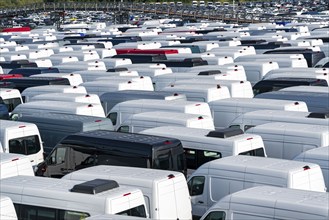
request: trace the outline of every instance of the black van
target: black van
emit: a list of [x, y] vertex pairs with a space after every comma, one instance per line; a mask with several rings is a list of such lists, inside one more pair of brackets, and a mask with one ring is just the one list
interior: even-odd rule
[[112, 165], [151, 168], [157, 169], [179, 171], [185, 174], [187, 170], [186, 165], [186, 161], [183, 148], [181, 142], [177, 139], [149, 135], [126, 133], [122, 133], [104, 130], [98, 130], [94, 131], [90, 131], [73, 134], [66, 137], [57, 145], [43, 163], [38, 165], [37, 176], [43, 176], [59, 178], [70, 172], [92, 166], [99, 165]]
[[11, 70], [8, 74], [19, 74], [25, 77], [28, 77], [32, 75], [47, 73], [59, 73], [59, 72], [58, 68], [50, 67], [22, 67], [20, 68], [16, 68]]
[[278, 78], [268, 79], [262, 80], [256, 83], [253, 87], [253, 92], [255, 96], [262, 93], [280, 90], [281, 89], [294, 86], [323, 86], [328, 87], [327, 81], [325, 79], [305, 78], [294, 78], [284, 77], [280, 77]]
[[13, 78], [3, 79], [2, 82], [9, 82], [14, 84], [14, 88], [19, 90], [22, 93], [26, 88], [35, 86], [50, 85], [70, 85], [70, 83], [68, 79], [67, 78], [51, 77], [22, 77], [20, 78]]

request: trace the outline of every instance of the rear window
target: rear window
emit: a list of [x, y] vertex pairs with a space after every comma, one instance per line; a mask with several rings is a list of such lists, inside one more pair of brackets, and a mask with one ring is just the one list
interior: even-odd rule
[[13, 139], [9, 140], [9, 153], [15, 153], [19, 154], [28, 155], [35, 154], [39, 152], [41, 148], [39, 139], [38, 135], [33, 135], [35, 136], [30, 136]]
[[254, 156], [265, 157], [265, 155], [264, 148], [256, 148], [258, 149], [249, 150], [251, 151], [242, 152], [238, 155], [243, 155]]

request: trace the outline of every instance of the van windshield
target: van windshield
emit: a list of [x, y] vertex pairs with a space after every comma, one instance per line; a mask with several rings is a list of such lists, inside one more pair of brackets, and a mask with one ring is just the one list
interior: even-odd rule
[[39, 152], [41, 148], [39, 139], [38, 135], [32, 135], [34, 136], [29, 136], [17, 138], [9, 140], [9, 153], [14, 153], [28, 155], [35, 154]]

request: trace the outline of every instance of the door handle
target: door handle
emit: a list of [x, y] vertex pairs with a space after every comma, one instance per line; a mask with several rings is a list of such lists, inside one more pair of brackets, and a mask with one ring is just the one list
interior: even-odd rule
[[205, 202], [201, 201], [198, 201], [199, 204], [203, 204]]

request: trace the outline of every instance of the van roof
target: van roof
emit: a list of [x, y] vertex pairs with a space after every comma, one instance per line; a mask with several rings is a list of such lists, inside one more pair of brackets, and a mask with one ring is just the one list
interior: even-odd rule
[[30, 101], [38, 101], [42, 100], [47, 101], [60, 101], [75, 102], [84, 103], [97, 104], [101, 104], [99, 97], [95, 94], [91, 94], [73, 93], [43, 93], [45, 94], [41, 94], [33, 96]]
[[82, 146], [82, 147], [91, 146], [91, 147], [106, 150], [110, 150], [120, 148], [122, 152], [126, 149], [121, 146], [130, 145], [130, 149], [135, 149], [129, 151], [136, 156], [138, 154], [144, 154], [148, 155], [152, 154], [154, 148], [165, 149], [177, 145], [181, 142], [178, 139], [148, 135], [129, 133], [123, 133], [104, 130], [96, 130], [94, 131], [87, 131], [69, 135], [62, 140], [60, 144], [66, 144]]
[[82, 180], [88, 180], [95, 177], [95, 178], [108, 179], [113, 179], [119, 182], [119, 184], [130, 185], [138, 185], [144, 187], [154, 187], [151, 185], [157, 182], [178, 177], [184, 177], [185, 178], [183, 174], [179, 172], [175, 171], [163, 170], [143, 168], [122, 166], [98, 165], [99, 166], [94, 166], [75, 171], [71, 173], [64, 176], [63, 179]]
[[[131, 120], [152, 121], [156, 121], [158, 122], [165, 121], [169, 123], [180, 123], [184, 124], [188, 121], [202, 120], [204, 119], [213, 121], [212, 120], [212, 118], [205, 116], [199, 115], [201, 116], [199, 116], [195, 114], [191, 114], [180, 112], [176, 112], [156, 111], [150, 111], [148, 112], [144, 112], [131, 115], [127, 120]], [[124, 121], [123, 124], [127, 124]]]
[[22, 122], [13, 121], [7, 120], [0, 120], [0, 132], [1, 130], [0, 134], [2, 137], [2, 133], [3, 135], [5, 130], [21, 128], [32, 127], [36, 127], [36, 125], [32, 123]]
[[[7, 178], [1, 180], [2, 194], [12, 194], [30, 196], [42, 198], [43, 199], [34, 200], [35, 203], [39, 203], [41, 206], [45, 198], [53, 199], [58, 201], [58, 207], [66, 207], [68, 202], [80, 203], [78, 204], [84, 203], [86, 207], [92, 207], [86, 204], [94, 203], [93, 209], [97, 208], [103, 212], [100, 213], [104, 213], [104, 207], [106, 203], [104, 200], [106, 197], [107, 199], [111, 198], [115, 199], [123, 197], [127, 193], [142, 193], [139, 189], [123, 186], [118, 187], [113, 189], [104, 191], [100, 193], [94, 194], [88, 194], [75, 192], [71, 192], [71, 189], [76, 185], [83, 183], [82, 181], [78, 181], [61, 179], [45, 178], [41, 177], [29, 176], [17, 176], [13, 177]], [[76, 210], [81, 210], [84, 208], [76, 208]], [[65, 197], [65, 203], [62, 202]], [[90, 210], [91, 212], [96, 210]]]
[[54, 92], [52, 91], [61, 92], [69, 92], [82, 93], [86, 94], [87, 93], [86, 89], [82, 86], [78, 86], [62, 85], [45, 85], [43, 86], [36, 86], [27, 88], [22, 92], [22, 96], [23, 95], [30, 92], [36, 92], [40, 93], [45, 92]]
[[[304, 159], [318, 160], [322, 160], [329, 161], [329, 146], [325, 146], [325, 147], [314, 148], [303, 152], [294, 159], [298, 159], [296, 160]], [[326, 166], [329, 166], [329, 164], [327, 163], [328, 165]]]
[[10, 162], [11, 161], [15, 161], [19, 159], [22, 159], [27, 158], [28, 160], [28, 157], [24, 155], [20, 154], [8, 153], [0, 153], [0, 163]]
[[256, 157], [241, 155], [232, 156], [224, 157], [220, 159], [213, 160], [202, 165], [195, 171], [195, 175], [200, 172], [204, 169], [208, 170], [209, 169], [215, 169], [215, 170], [219, 169], [229, 171], [243, 172], [249, 173], [253, 173], [257, 172], [258, 175], [270, 176], [287, 177], [287, 174], [291, 174], [297, 172], [304, 171], [306, 167], [313, 169], [320, 166], [319, 165], [312, 163], [280, 159], [276, 158], [262, 157]]
[[[179, 100], [171, 100], [143, 99], [140, 99], [136, 100], [132, 100], [126, 101], [119, 103], [112, 108], [111, 112], [115, 111], [117, 109], [121, 109], [126, 107], [139, 108], [141, 107], [146, 109], [149, 108], [153, 110], [154, 111], [158, 110], [169, 111], [177, 111], [179, 110], [184, 111], [187, 113], [192, 113], [192, 114], [197, 111], [199, 114], [211, 116], [211, 114], [208, 103], [202, 102], [191, 101]], [[204, 113], [199, 111], [200, 107], [206, 108], [205, 109]], [[197, 109], [199, 110], [194, 110]]]
[[[207, 136], [212, 130], [208, 129], [194, 128], [185, 127], [167, 126], [161, 126], [163, 127], [158, 127], [144, 130], [139, 133], [153, 135], [166, 136], [176, 138], [182, 141], [184, 147], [184, 141], [189, 141], [201, 144], [200, 145], [200, 148], [203, 148], [201, 143], [206, 144], [208, 148], [215, 149], [219, 149], [223, 148], [223, 151], [233, 151], [233, 152], [237, 151], [236, 147], [238, 147], [236, 143], [240, 143], [244, 141], [253, 140], [262, 140], [259, 135], [249, 134], [244, 134], [234, 135], [230, 137], [224, 138], [211, 137]], [[258, 143], [257, 145], [253, 145], [253, 147], [258, 148], [262, 146]], [[228, 146], [232, 146], [232, 148], [228, 148]]]
[[[294, 212], [297, 213], [304, 213], [312, 219], [312, 217], [316, 217], [316, 219], [327, 219], [329, 211], [329, 194], [327, 193], [304, 190], [277, 187], [269, 186], [258, 186], [236, 192], [223, 198], [222, 200], [214, 205], [212, 209], [216, 210], [216, 208], [229, 208], [228, 205], [234, 210], [241, 209], [237, 207], [243, 204], [253, 206], [252, 210], [255, 212], [264, 213], [264, 209], [268, 208], [275, 209], [277, 214], [285, 212], [290, 213]], [[292, 214], [289, 214], [289, 217], [292, 217]]]
[[99, 117], [93, 116], [79, 115], [73, 114], [51, 113], [37, 113], [39, 114], [24, 115], [24, 114], [18, 118], [18, 121], [27, 121], [38, 124], [40, 123], [56, 125], [65, 125], [70, 124], [71, 126], [75, 125], [75, 126], [79, 125], [83, 127], [88, 127], [92, 124], [99, 125], [106, 125], [113, 130], [113, 126], [111, 120], [106, 118]]
[[293, 136], [320, 138], [321, 138], [322, 135], [327, 135], [328, 139], [329, 137], [329, 130], [328, 126], [321, 125], [307, 124], [288, 123], [284, 122], [271, 122], [269, 123], [261, 124], [247, 130], [246, 132], [249, 133], [253, 133], [254, 131], [263, 133], [274, 134], [278, 134], [278, 132], [283, 135], [286, 136], [290, 135]]
[[300, 111], [307, 111], [307, 106], [305, 102], [298, 101], [282, 100], [277, 99], [247, 98], [226, 98], [228, 99], [223, 99], [212, 101], [214, 102], [209, 103], [210, 106], [218, 105], [219, 106], [224, 106], [226, 105], [231, 106], [251, 108], [258, 108], [262, 107], [268, 109], [277, 109], [288, 110], [292, 108], [292, 109]]

